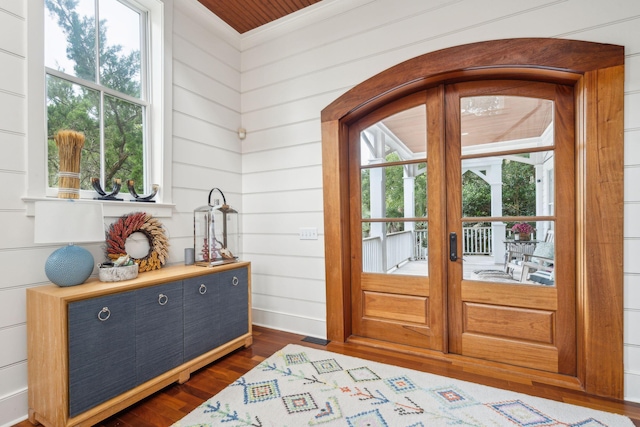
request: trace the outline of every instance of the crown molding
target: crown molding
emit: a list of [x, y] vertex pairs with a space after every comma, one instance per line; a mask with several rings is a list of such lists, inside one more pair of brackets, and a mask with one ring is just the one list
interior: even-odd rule
[[376, 0], [323, 0], [319, 2], [279, 19], [266, 24], [240, 35], [241, 42], [240, 47], [241, 52], [295, 31], [317, 23], [324, 20], [363, 6]]

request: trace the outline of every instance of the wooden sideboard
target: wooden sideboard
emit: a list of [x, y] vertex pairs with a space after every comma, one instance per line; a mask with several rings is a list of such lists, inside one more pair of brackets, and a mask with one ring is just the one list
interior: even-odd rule
[[185, 383], [193, 372], [238, 348], [252, 344], [250, 263], [238, 262], [214, 267], [174, 266], [140, 274], [136, 279], [119, 282], [103, 282], [93, 279], [81, 285], [70, 287], [48, 285], [27, 289], [27, 324], [29, 421], [53, 427], [68, 426], [91, 426], [174, 382]]

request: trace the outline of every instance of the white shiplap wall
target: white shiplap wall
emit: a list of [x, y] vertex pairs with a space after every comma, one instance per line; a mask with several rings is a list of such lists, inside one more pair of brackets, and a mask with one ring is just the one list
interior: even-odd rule
[[[173, 12], [173, 110], [172, 194], [175, 205], [171, 218], [162, 218], [171, 240], [170, 263], [182, 262], [182, 248], [192, 245], [192, 210], [205, 203], [210, 188], [221, 187], [230, 203], [242, 213], [242, 257], [252, 262], [254, 323], [314, 336], [325, 337], [325, 309], [320, 110], [351, 87], [398, 62], [438, 49], [481, 40], [515, 37], [560, 37], [619, 44], [626, 46], [625, 123], [625, 395], [629, 400], [640, 401], [640, 332], [631, 326], [640, 322], [640, 271], [637, 260], [640, 249], [640, 189], [631, 183], [640, 181], [640, 4], [637, 0], [406, 0], [325, 0], [290, 17], [239, 37], [194, 0], [177, 0]], [[26, 156], [28, 137], [26, 73], [28, 64], [26, 0], [0, 0], [0, 201], [0, 321], [0, 427], [27, 416], [26, 383], [25, 288], [47, 282], [41, 267], [52, 248], [33, 247], [33, 219], [25, 216]], [[318, 227], [318, 241], [299, 241], [299, 227]], [[240, 125], [247, 129], [247, 139], [240, 143], [235, 132]], [[97, 259], [102, 254], [100, 245], [87, 245]]]
[[221, 24], [220, 20], [194, 0], [174, 2], [173, 73], [173, 201], [176, 205], [169, 229], [177, 261], [183, 261], [183, 248], [193, 246], [193, 209], [207, 204], [208, 192], [216, 186], [224, 192], [227, 202], [241, 212], [242, 208], [241, 187], [241, 143], [236, 131], [240, 126], [240, 47], [238, 34]]
[[[175, 206], [170, 217], [161, 217], [170, 239], [169, 263], [180, 263], [183, 259], [183, 248], [193, 245], [193, 209], [206, 203], [209, 190], [214, 187], [222, 188], [230, 204], [242, 211], [241, 184], [241, 147], [237, 132], [240, 122], [240, 39], [238, 34], [227, 27], [194, 0], [173, 1], [175, 9], [167, 11], [167, 17], [173, 20], [173, 49], [167, 52], [173, 55], [173, 76], [172, 107], [173, 135], [168, 135], [172, 140], [172, 193]], [[0, 354], [0, 426], [8, 426], [27, 417], [26, 317], [25, 289], [48, 282], [43, 269], [44, 262], [54, 247], [36, 247], [33, 243], [33, 217], [27, 217], [25, 204], [22, 199], [27, 193], [27, 160], [28, 144], [41, 144], [39, 140], [28, 139], [30, 123], [27, 111], [28, 91], [27, 72], [29, 64], [27, 0], [0, 0], [0, 225]], [[103, 249], [100, 244], [86, 245], [96, 260], [103, 259]], [[137, 205], [132, 211], [141, 209]]]
[[0, 415], [0, 424], [23, 417], [27, 408], [26, 379], [26, 333], [25, 290], [33, 278], [26, 270], [32, 262], [38, 262], [38, 256], [28, 249], [33, 239], [32, 226], [26, 218], [21, 198], [25, 190], [26, 172], [26, 128], [27, 124], [26, 109], [26, 59], [27, 55], [26, 36], [26, 2], [0, 0], [0, 202], [0, 272], [0, 325]]
[[[254, 322], [309, 335], [324, 336], [325, 317], [320, 112], [328, 104], [354, 85], [400, 62], [434, 50], [483, 40], [522, 37], [560, 37], [623, 45], [626, 49], [625, 120], [625, 335], [625, 395], [629, 400], [640, 401], [640, 329], [628, 325], [640, 324], [640, 220], [640, 188], [633, 182], [640, 182], [640, 2], [633, 0], [466, 0], [376, 0], [330, 1], [326, 0], [286, 20], [246, 34], [242, 40], [242, 120], [248, 135], [243, 144], [244, 239], [246, 258], [253, 262]], [[316, 241], [298, 240], [299, 227], [318, 227], [321, 237]]]

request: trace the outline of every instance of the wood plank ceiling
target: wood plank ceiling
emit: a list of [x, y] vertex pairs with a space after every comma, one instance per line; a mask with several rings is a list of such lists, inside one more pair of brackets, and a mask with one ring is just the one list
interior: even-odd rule
[[321, 0], [199, 0], [199, 2], [216, 15], [241, 34], [244, 33], [297, 11], [320, 1]]

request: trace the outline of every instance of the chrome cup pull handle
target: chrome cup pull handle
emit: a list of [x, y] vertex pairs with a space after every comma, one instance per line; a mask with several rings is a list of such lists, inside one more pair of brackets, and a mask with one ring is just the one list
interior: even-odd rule
[[111, 314], [111, 313], [108, 307], [104, 307], [98, 312], [97, 316], [99, 320], [103, 322], [109, 319]]
[[201, 284], [199, 288], [199, 293], [203, 295], [207, 292], [207, 288], [205, 284]]
[[167, 304], [168, 300], [168, 296], [164, 294], [159, 294], [158, 299], [158, 301], [159, 305], [163, 306]]

